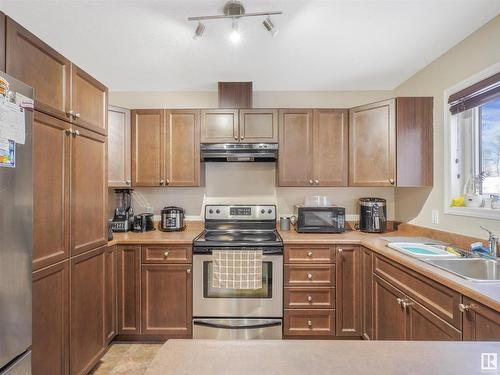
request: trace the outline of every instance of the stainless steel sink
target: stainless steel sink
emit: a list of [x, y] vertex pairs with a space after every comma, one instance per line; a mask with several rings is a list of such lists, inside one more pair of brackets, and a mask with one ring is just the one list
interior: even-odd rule
[[485, 283], [500, 282], [500, 262], [495, 260], [480, 258], [458, 258], [454, 259], [426, 259], [423, 261], [455, 274], [465, 279], [475, 282], [483, 282]]

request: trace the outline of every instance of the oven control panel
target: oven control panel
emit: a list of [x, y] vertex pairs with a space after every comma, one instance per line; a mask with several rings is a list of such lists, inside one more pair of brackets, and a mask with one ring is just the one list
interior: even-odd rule
[[276, 220], [276, 205], [207, 205], [205, 208], [205, 219], [208, 220]]

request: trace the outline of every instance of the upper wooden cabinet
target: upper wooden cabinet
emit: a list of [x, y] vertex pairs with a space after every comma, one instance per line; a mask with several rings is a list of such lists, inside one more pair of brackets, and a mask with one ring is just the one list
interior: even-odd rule
[[219, 108], [252, 108], [253, 91], [252, 93], [253, 86], [253, 82], [218, 82], [218, 98]]
[[201, 143], [222, 143], [239, 142], [239, 118], [237, 109], [210, 109], [201, 111]]
[[274, 143], [278, 141], [278, 110], [272, 109], [241, 109], [239, 112], [239, 138], [241, 142], [248, 143]]
[[347, 186], [347, 138], [348, 134], [347, 127], [347, 110], [330, 109], [310, 110], [287, 109], [279, 111], [279, 153], [278, 182], [279, 186]]
[[433, 98], [425, 98], [401, 97], [353, 108], [349, 111], [349, 186], [432, 186], [433, 182], [433, 134]]
[[130, 110], [109, 105], [108, 110], [108, 187], [131, 187], [131, 129]]
[[6, 71], [5, 62], [6, 40], [5, 34], [6, 28], [6, 20], [7, 18], [4, 13], [0, 12], [0, 71]]

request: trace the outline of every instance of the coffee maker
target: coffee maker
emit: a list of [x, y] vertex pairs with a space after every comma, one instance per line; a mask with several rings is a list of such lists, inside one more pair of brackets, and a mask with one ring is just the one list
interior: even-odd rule
[[115, 209], [113, 220], [111, 222], [111, 228], [113, 232], [126, 232], [133, 229], [134, 218], [134, 214], [131, 205], [131, 196], [133, 189], [115, 189], [115, 193], [117, 194], [117, 206]]

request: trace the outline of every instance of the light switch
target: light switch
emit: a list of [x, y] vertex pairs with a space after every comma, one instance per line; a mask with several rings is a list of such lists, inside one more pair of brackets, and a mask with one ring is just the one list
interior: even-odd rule
[[439, 224], [439, 211], [437, 210], [432, 210], [432, 224]]

